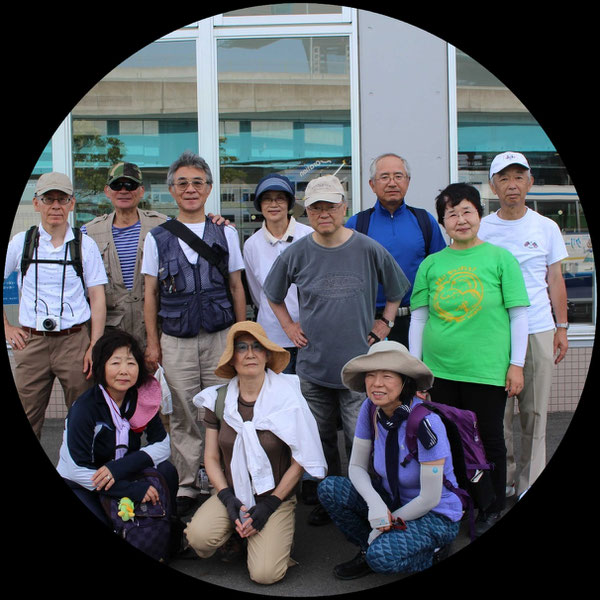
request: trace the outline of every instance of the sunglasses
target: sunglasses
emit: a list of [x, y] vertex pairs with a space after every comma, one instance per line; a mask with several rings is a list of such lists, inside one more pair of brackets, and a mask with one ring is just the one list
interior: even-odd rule
[[123, 188], [127, 191], [132, 191], [137, 190], [140, 184], [134, 181], [127, 180], [125, 181], [114, 181], [109, 184], [110, 189], [114, 191], [119, 191], [123, 189]]

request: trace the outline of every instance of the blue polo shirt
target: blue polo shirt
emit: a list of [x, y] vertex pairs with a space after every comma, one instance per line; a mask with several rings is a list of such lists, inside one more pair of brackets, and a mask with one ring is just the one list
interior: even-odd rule
[[[415, 216], [404, 203], [392, 214], [380, 204], [378, 199], [371, 215], [367, 235], [377, 241], [387, 249], [399, 265], [409, 281], [411, 286], [401, 302], [401, 306], [409, 306], [411, 293], [417, 270], [425, 257], [425, 241], [421, 229]], [[430, 255], [446, 247], [446, 243], [443, 237], [439, 226], [433, 215], [429, 214], [432, 225], [432, 239], [430, 245]], [[382, 288], [380, 284], [376, 302], [377, 309], [382, 309], [386, 302]], [[356, 230], [357, 215], [352, 215], [346, 223], [346, 227]]]

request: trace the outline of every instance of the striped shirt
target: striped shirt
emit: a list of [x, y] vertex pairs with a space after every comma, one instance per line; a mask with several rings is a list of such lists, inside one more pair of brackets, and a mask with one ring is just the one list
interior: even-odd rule
[[[128, 290], [132, 289], [134, 280], [138, 244], [141, 227], [141, 222], [139, 221], [133, 225], [122, 228], [112, 226], [112, 231], [113, 239], [117, 252], [119, 258], [124, 285]], [[81, 227], [82, 233], [86, 233], [85, 225]]]

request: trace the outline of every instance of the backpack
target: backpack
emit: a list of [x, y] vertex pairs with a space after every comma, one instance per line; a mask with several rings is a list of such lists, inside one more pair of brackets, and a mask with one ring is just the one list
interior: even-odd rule
[[143, 470], [139, 479], [147, 480], [159, 492], [159, 501], [154, 505], [150, 502], [133, 502], [133, 515], [125, 521], [119, 514], [122, 499], [101, 495], [101, 503], [112, 525], [114, 532], [131, 545], [157, 561], [168, 562], [174, 550], [172, 538], [172, 510], [167, 483], [162, 474], [154, 468], [148, 468]]
[[[433, 234], [431, 222], [428, 214], [426, 210], [421, 208], [413, 207], [406, 205], [406, 207], [416, 218], [423, 235], [425, 246], [425, 256], [429, 255], [430, 246]], [[362, 211], [357, 213], [356, 230], [357, 231], [366, 235], [368, 230], [370, 217], [374, 210], [374, 207]]]
[[39, 242], [39, 230], [38, 226], [32, 226], [26, 231], [24, 242], [21, 263], [21, 275], [23, 280], [29, 268], [32, 263], [55, 263], [72, 266], [81, 280], [84, 289], [85, 291], [85, 282], [83, 276], [83, 267], [81, 251], [81, 238], [82, 234], [80, 228], [76, 227], [72, 228], [74, 239], [66, 243], [69, 250], [70, 260], [34, 259], [33, 257], [34, 251]]
[[[413, 459], [418, 460], [417, 430], [422, 420], [433, 413], [440, 417], [445, 427], [449, 441], [454, 471], [458, 486], [454, 486], [444, 475], [443, 485], [459, 497], [464, 511], [469, 514], [471, 538], [474, 538], [474, 509], [486, 510], [495, 497], [491, 481], [491, 471], [494, 465], [487, 460], [479, 431], [476, 416], [474, 412], [431, 401], [427, 401], [418, 404], [412, 409], [407, 421], [406, 434], [406, 442], [408, 453], [401, 465], [405, 466]], [[371, 423], [375, 423], [373, 417], [377, 407], [369, 400]]]

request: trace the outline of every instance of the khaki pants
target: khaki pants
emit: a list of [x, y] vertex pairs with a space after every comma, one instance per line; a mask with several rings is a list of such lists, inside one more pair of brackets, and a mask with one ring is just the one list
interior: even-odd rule
[[[513, 434], [514, 398], [509, 398], [506, 406], [504, 426], [507, 454], [507, 485], [515, 485], [517, 495], [525, 492], [535, 481], [546, 465], [546, 429], [548, 404], [551, 388], [554, 363], [553, 350], [554, 330], [529, 335], [524, 371], [524, 387], [518, 398], [519, 418], [521, 429], [521, 447], [520, 460], [516, 460], [514, 455]], [[517, 462], [520, 473], [518, 482], [516, 482]]]
[[[258, 584], [271, 584], [283, 579], [289, 566], [296, 564], [290, 556], [295, 530], [295, 513], [296, 499], [294, 495], [291, 499], [284, 501], [270, 517], [262, 530], [248, 538], [247, 564], [250, 578]], [[185, 530], [189, 544], [201, 558], [209, 558], [227, 541], [234, 531], [234, 527], [229, 518], [226, 508], [216, 495], [212, 495], [197, 511]]]
[[214, 373], [225, 347], [228, 329], [214, 333], [200, 332], [197, 336], [190, 338], [179, 338], [162, 333], [161, 339], [162, 361], [166, 380], [172, 395], [173, 410], [169, 417], [169, 431], [171, 439], [171, 460], [179, 473], [179, 487], [178, 496], [197, 497], [200, 493], [197, 476], [203, 460], [204, 442], [203, 409], [197, 409], [192, 402], [194, 396], [204, 388], [221, 383], [227, 383], [228, 380], [217, 377]]
[[80, 331], [64, 336], [40, 336], [29, 333], [24, 350], [13, 350], [15, 365], [14, 377], [17, 390], [27, 417], [36, 435], [40, 438], [45, 416], [55, 378], [58, 378], [63, 389], [67, 408], [92, 385], [92, 380], [86, 380], [83, 370], [83, 357], [89, 347], [90, 341], [87, 327], [82, 327]]

